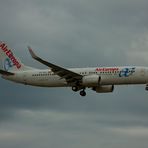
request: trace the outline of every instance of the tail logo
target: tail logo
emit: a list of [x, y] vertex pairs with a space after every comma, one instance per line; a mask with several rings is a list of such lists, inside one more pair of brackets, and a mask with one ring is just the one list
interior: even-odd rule
[[6, 58], [4, 62], [4, 68], [7, 72], [11, 67], [15, 66], [14, 65], [9, 58]]
[[[11, 61], [13, 63], [13, 65], [15, 65], [17, 67], [17, 69], [20, 69], [21, 68], [21, 65], [19, 61], [14, 56], [11, 50], [8, 49], [7, 45], [4, 43], [3, 42], [0, 42], [0, 48], [5, 54], [8, 57], [9, 61]], [[6, 60], [7, 62], [8, 60]], [[9, 63], [10, 63], [10, 62]], [[12, 64], [11, 64], [12, 65]], [[10, 65], [9, 66], [10, 66]], [[12, 66], [11, 67], [12, 67]]]

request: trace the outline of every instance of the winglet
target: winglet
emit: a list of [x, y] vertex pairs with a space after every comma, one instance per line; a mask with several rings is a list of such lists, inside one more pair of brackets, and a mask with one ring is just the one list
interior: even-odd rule
[[36, 59], [37, 57], [35, 53], [33, 52], [32, 48], [28, 46], [28, 49], [32, 57], [32, 58]]

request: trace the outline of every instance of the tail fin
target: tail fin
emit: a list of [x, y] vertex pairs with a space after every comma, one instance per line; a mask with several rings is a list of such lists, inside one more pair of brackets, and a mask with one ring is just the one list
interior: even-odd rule
[[17, 71], [25, 71], [31, 69], [33, 69], [29, 67], [24, 65], [13, 53], [11, 49], [6, 45], [7, 44], [1, 41], [0, 42], [0, 69], [6, 71], [12, 71], [10, 72]]

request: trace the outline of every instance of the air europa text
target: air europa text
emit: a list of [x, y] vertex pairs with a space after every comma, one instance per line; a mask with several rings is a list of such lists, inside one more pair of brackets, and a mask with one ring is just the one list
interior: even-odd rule
[[9, 50], [6, 44], [2, 42], [0, 42], [0, 50], [1, 48], [3, 52], [9, 57], [12, 62], [17, 68], [18, 69], [22, 68], [21, 67], [21, 65], [18, 60], [14, 57], [12, 52], [10, 51], [12, 50]]

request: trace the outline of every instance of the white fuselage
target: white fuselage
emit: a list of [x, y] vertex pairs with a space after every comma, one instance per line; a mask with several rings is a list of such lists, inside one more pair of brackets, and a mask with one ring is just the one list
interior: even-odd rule
[[[134, 84], [147, 84], [148, 82], [148, 68], [146, 67], [132, 67], [126, 66], [128, 67], [109, 67], [89, 68], [78, 68], [68, 69], [74, 72], [87, 77], [88, 76], [92, 76], [92, 77], [97, 75], [98, 76], [101, 78], [101, 85], [115, 85]], [[41, 70], [35, 69], [36, 70], [19, 71], [14, 74], [16, 75], [8, 76], [1, 76], [5, 79], [7, 79], [18, 83], [22, 83], [28, 85], [38, 86], [43, 87], [60, 87], [71, 86], [71, 85], [67, 83], [65, 79], [60, 77], [52, 72], [50, 69], [45, 70]], [[88, 85], [90, 86], [84, 86], [87, 87], [94, 87], [95, 84], [93, 83], [91, 84]]]

